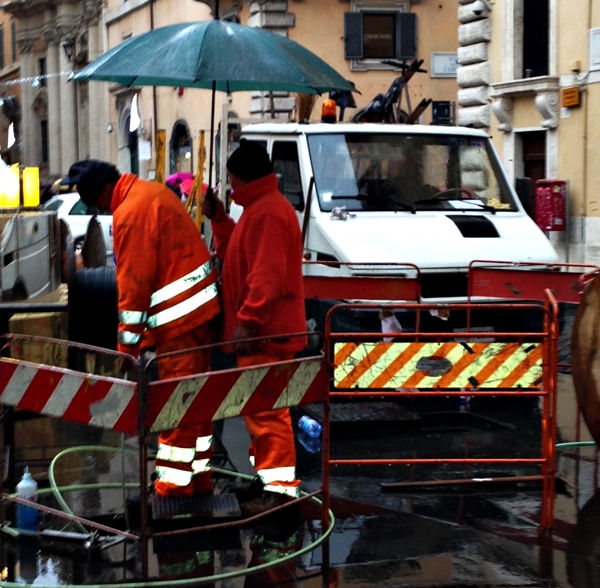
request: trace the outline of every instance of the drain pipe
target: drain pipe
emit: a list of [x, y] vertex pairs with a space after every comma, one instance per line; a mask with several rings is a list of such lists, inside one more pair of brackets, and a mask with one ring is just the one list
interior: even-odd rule
[[[153, 85], [152, 89], [153, 97], [153, 118], [154, 130], [153, 135], [155, 143], [156, 141], [157, 131], [158, 127], [157, 114], [157, 87]], [[155, 0], [150, 0], [149, 9], [150, 7], [150, 30], [154, 30], [155, 26], [154, 10]]]

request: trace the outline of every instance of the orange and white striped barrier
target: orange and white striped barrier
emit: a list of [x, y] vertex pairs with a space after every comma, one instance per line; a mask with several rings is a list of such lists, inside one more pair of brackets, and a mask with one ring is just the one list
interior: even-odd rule
[[149, 431], [155, 432], [221, 419], [299, 405], [325, 401], [327, 396], [328, 368], [323, 357], [315, 357], [252, 367], [215, 372], [179, 379], [160, 381], [149, 385], [147, 420]]
[[[163, 380], [149, 385], [146, 425], [150, 431], [155, 432], [203, 422], [304, 404], [325, 401], [327, 394], [327, 365], [322, 356], [247, 368], [208, 373], [175, 380]], [[130, 434], [138, 434], [138, 388], [134, 382], [113, 378], [81, 373], [76, 371], [18, 360], [2, 358], [0, 362], [0, 403], [35, 413]]]
[[0, 362], [0, 403], [39, 414], [69, 420], [88, 425], [110, 429], [130, 434], [137, 434], [138, 428], [137, 416], [138, 412], [136, 385], [132, 382], [114, 378], [85, 374], [67, 369], [32, 363], [26, 361], [2, 358]]
[[542, 343], [492, 342], [445, 342], [441, 343], [397, 342], [393, 343], [379, 342], [370, 343], [338, 342], [334, 344], [334, 389], [412, 389], [427, 390], [439, 388], [448, 389], [539, 389], [542, 381]]

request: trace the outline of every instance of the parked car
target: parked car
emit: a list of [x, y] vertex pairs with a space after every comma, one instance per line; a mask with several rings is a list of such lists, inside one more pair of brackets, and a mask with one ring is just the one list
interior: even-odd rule
[[47, 211], [56, 211], [59, 219], [64, 219], [70, 228], [71, 232], [76, 248], [81, 248], [83, 243], [90, 220], [95, 216], [101, 225], [106, 247], [107, 257], [108, 262], [111, 263], [113, 254], [113, 240], [112, 231], [113, 217], [109, 214], [100, 214], [97, 210], [92, 207], [88, 207], [80, 198], [78, 193], [74, 192], [72, 193], [60, 194], [51, 198], [43, 205], [43, 209]]

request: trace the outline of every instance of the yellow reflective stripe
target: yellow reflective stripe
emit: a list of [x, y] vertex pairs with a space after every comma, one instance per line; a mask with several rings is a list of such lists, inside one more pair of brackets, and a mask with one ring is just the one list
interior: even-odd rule
[[147, 318], [147, 312], [137, 311], [124, 310], [119, 312], [119, 317], [118, 319], [120, 323], [130, 325], [137, 325], [145, 323]]
[[213, 438], [211, 434], [210, 436], [198, 437], [196, 441], [196, 452], [207, 452], [211, 447]]
[[276, 481], [283, 482], [291, 482], [295, 480], [295, 466], [290, 466], [288, 467], [271, 468], [267, 469], [259, 470], [258, 473], [262, 480], [265, 485], [272, 482]]
[[192, 312], [218, 295], [217, 286], [215, 282], [188, 299], [168, 309], [162, 311], [152, 316], [148, 319], [147, 326], [148, 329], [153, 329], [178, 319]]
[[160, 444], [159, 444], [157, 452], [156, 459], [167, 461], [185, 463], [190, 463], [194, 459], [196, 450], [193, 448], [183, 448]]
[[156, 466], [154, 470], [159, 480], [179, 486], [184, 487], [189, 485], [192, 481], [192, 472], [183, 471], [173, 468], [162, 466]]
[[264, 490], [270, 492], [282, 494], [289, 496], [293, 498], [298, 498], [300, 495], [300, 488], [296, 486], [285, 486], [278, 484], [267, 484], [264, 486]]
[[118, 341], [124, 344], [129, 345], [134, 345], [140, 342], [142, 337], [141, 334], [128, 331], [118, 331]]
[[192, 471], [194, 475], [197, 474], [206, 472], [211, 471], [209, 464], [209, 459], [203, 459], [199, 460], [194, 460], [192, 463]]
[[186, 275], [156, 291], [151, 297], [150, 306], [155, 306], [172, 298], [184, 292], [192, 287], [199, 282], [206, 278], [211, 272], [213, 268], [212, 259], [205, 263]]

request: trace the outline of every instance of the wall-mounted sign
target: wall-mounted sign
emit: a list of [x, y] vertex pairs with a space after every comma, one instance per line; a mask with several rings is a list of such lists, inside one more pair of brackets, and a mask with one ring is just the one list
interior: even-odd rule
[[570, 87], [562, 89], [562, 107], [567, 108], [578, 107], [580, 104], [580, 93], [578, 87]]
[[430, 74], [432, 78], [456, 78], [458, 66], [457, 52], [431, 52], [431, 61]]

